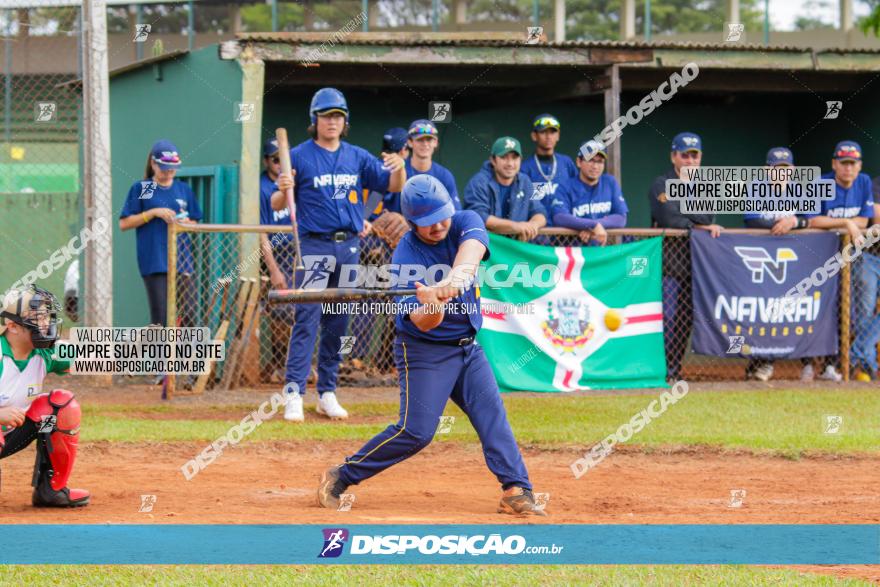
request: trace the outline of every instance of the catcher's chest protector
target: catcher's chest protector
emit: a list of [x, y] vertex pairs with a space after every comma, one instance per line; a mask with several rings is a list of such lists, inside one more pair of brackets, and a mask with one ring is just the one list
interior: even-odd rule
[[24, 370], [20, 371], [12, 358], [6, 355], [2, 355], [2, 372], [0, 372], [0, 407], [14, 406], [25, 410], [31, 401], [41, 393], [42, 384], [47, 372], [45, 362], [41, 356], [35, 355], [29, 360]]

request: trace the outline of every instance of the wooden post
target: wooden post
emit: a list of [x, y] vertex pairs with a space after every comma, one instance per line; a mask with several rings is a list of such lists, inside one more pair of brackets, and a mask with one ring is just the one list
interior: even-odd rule
[[555, 0], [554, 7], [554, 42], [561, 42], [566, 40], [565, 27], [566, 13], [565, 0]]
[[[175, 327], [177, 322], [177, 245], [178, 225], [175, 221], [168, 224], [168, 242], [167, 249], [168, 253], [167, 280], [167, 314], [166, 327]], [[166, 383], [165, 387], [166, 399], [172, 399], [175, 389], [176, 382], [174, 374], [168, 373], [166, 376]], [[162, 221], [159, 219], [154, 219], [154, 221]]]
[[628, 41], [635, 38], [636, 32], [635, 20], [636, 10], [635, 0], [621, 0], [620, 25], [620, 41]]
[[[613, 64], [605, 70], [610, 81], [609, 87], [604, 90], [604, 100], [605, 126], [609, 125], [615, 120], [620, 117], [620, 96], [621, 86], [619, 74], [619, 64]], [[620, 184], [621, 180], [621, 154], [620, 145], [621, 139], [619, 136], [611, 145], [607, 145], [607, 153], [608, 157], [606, 167], [606, 172], [614, 176]]]
[[[840, 355], [843, 381], [849, 381], [850, 375], [850, 363], [849, 359], [850, 339], [850, 326], [851, 290], [850, 284], [851, 272], [851, 263], [843, 263], [840, 280], [841, 287], [840, 300]], [[843, 236], [842, 250], [845, 250], [851, 241], [849, 233], [844, 233]]]

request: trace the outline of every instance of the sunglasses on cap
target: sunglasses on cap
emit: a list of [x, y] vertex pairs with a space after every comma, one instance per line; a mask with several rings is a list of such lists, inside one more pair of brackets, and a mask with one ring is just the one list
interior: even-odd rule
[[180, 163], [180, 158], [177, 152], [162, 152], [161, 157], [153, 157], [153, 160], [159, 163], [172, 164], [176, 164]]
[[853, 147], [844, 147], [839, 149], [835, 155], [835, 158], [840, 159], [861, 159], [861, 154], [859, 150]]
[[535, 121], [533, 125], [534, 128], [540, 128], [544, 129], [551, 128], [555, 128], [557, 129], [561, 126], [558, 120], [552, 117], [544, 117]]
[[420, 123], [415, 125], [409, 129], [408, 134], [411, 136], [422, 136], [426, 135], [435, 136], [437, 133], [437, 129], [433, 125], [424, 123]]

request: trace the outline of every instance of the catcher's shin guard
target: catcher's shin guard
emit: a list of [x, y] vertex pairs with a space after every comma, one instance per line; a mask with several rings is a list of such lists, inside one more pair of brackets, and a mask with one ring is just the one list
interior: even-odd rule
[[75, 461], [78, 443], [78, 436], [81, 414], [80, 407], [71, 392], [59, 389], [39, 396], [34, 400], [26, 414], [29, 419], [37, 426], [37, 451], [33, 482], [34, 489], [32, 502], [34, 506], [61, 507], [74, 507], [88, 504], [90, 495], [87, 491], [79, 489], [70, 489], [66, 487]]

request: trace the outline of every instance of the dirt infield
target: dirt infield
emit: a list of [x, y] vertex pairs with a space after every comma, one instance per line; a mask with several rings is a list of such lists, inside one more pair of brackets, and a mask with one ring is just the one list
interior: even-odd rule
[[[458, 442], [435, 443], [415, 457], [353, 489], [357, 499], [351, 512], [328, 511], [315, 506], [315, 486], [321, 470], [355, 448], [350, 442], [315, 443], [293, 442], [248, 443], [227, 449], [218, 460], [190, 481], [185, 481], [179, 467], [203, 447], [195, 443], [122, 444], [101, 442], [83, 445], [73, 484], [93, 491], [93, 502], [89, 507], [63, 512], [33, 509], [29, 502], [33, 452], [29, 449], [4, 461], [0, 517], [7, 523], [243, 523], [406, 523], [524, 523], [518, 519], [494, 513], [499, 492], [477, 446]], [[550, 492], [549, 518], [527, 520], [531, 523], [703, 523], [880, 523], [880, 496], [877, 491], [877, 474], [880, 458], [811, 458], [798, 461], [705, 451], [647, 454], [626, 450], [612, 456], [579, 480], [574, 479], [567, 465], [579, 455], [575, 449], [544, 451], [525, 448], [525, 457], [537, 491]], [[811, 571], [880, 581], [880, 567], [810, 567]], [[138, 513], [142, 494], [157, 495], [152, 513]], [[729, 507], [732, 489], [747, 490], [741, 507]]]

